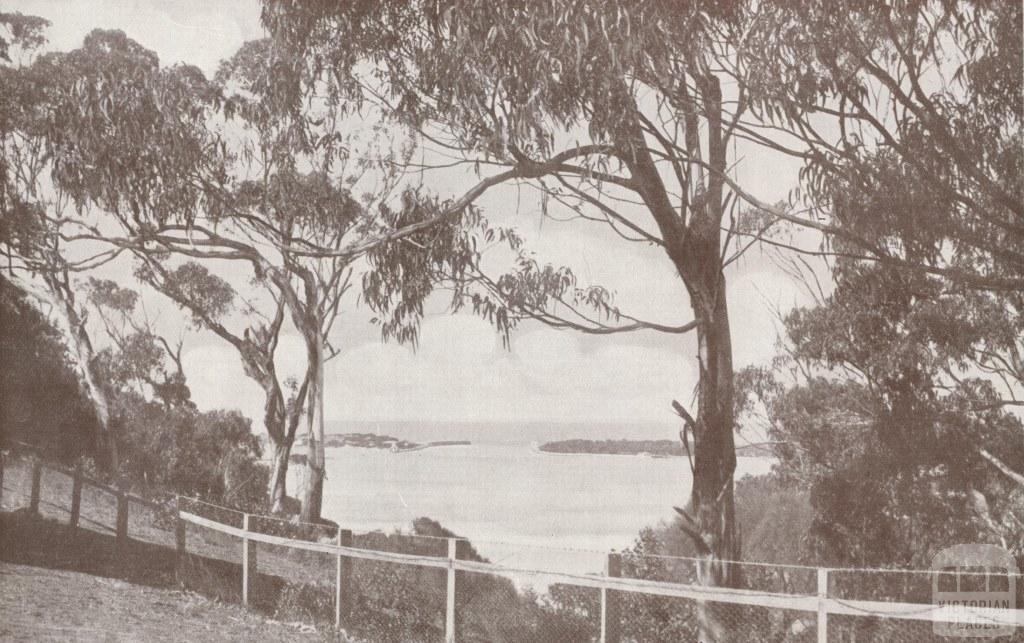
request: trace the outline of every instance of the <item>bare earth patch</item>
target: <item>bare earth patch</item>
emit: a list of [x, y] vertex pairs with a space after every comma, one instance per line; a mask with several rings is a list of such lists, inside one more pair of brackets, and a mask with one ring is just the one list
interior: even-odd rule
[[0, 641], [195, 641], [230, 642], [250, 640], [297, 641], [307, 642], [324, 640], [322, 635], [305, 626], [269, 621], [235, 606], [221, 604], [192, 593], [140, 586], [118, 580], [79, 573], [0, 562]]

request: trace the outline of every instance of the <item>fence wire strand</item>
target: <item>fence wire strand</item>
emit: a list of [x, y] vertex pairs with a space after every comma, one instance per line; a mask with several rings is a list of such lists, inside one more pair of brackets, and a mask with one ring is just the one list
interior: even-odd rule
[[[820, 587], [819, 567], [745, 561], [723, 561], [742, 567], [745, 590], [699, 586], [697, 570], [704, 561], [696, 557], [592, 550], [488, 540], [473, 540], [428, 534], [376, 531], [344, 534], [346, 549], [331, 549], [342, 541], [338, 526], [252, 514], [188, 496], [172, 496], [180, 508], [212, 522], [199, 525], [185, 521], [185, 550], [175, 573], [179, 583], [235, 603], [242, 599], [243, 540], [249, 540], [255, 561], [250, 602], [281, 619], [302, 619], [326, 627], [333, 626], [340, 560], [342, 565], [343, 626], [364, 640], [445, 640], [447, 580], [454, 573], [455, 633], [459, 641], [597, 641], [603, 634], [611, 641], [697, 640], [699, 627], [721, 627], [730, 641], [816, 642], [819, 606], [829, 605], [827, 640], [860, 643], [871, 641], [948, 641], [933, 622], [932, 581], [946, 572], [935, 570], [833, 568], [825, 570], [826, 586]], [[113, 532], [115, 500], [130, 504], [129, 527], [132, 537], [168, 548], [176, 522], [184, 519], [156, 503], [120, 492], [113, 497], [107, 486], [83, 478], [81, 510], [80, 522]], [[558, 556], [606, 556], [617, 561], [613, 579], [601, 568], [588, 573], [536, 568], [517, 559], [516, 551], [546, 551]], [[72, 473], [43, 466], [37, 505], [50, 517], [65, 519], [71, 510], [53, 499], [70, 495]], [[24, 505], [32, 468], [11, 463], [2, 484], [4, 508]], [[288, 540], [271, 544], [217, 529], [219, 525]], [[963, 612], [985, 626], [1004, 625], [988, 611], [968, 608]], [[356, 550], [397, 553], [411, 558], [378, 561], [360, 558]], [[451, 542], [459, 562], [439, 569], [437, 563], [448, 556]], [[476, 546], [504, 551], [492, 561], [476, 550]], [[1018, 573], [1002, 575], [1013, 579], [1019, 596], [1024, 589], [1024, 577]], [[993, 576], [989, 572], [963, 571], [961, 576]], [[1008, 640], [1024, 641], [1020, 628]], [[416, 565], [415, 559], [435, 561], [429, 566]], [[329, 551], [308, 551], [326, 545]]]

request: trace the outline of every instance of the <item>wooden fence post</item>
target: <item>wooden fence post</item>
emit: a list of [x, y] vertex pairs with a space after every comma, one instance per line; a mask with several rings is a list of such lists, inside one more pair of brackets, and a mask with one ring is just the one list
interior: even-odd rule
[[180, 498], [175, 497], [175, 528], [176, 554], [176, 578], [179, 583], [184, 583], [184, 575], [186, 555], [186, 528], [185, 521], [181, 518], [180, 503]]
[[129, 506], [128, 497], [123, 490], [118, 490], [117, 495], [116, 530], [116, 540], [118, 548], [123, 548], [128, 539], [128, 514]]
[[37, 514], [39, 511], [41, 488], [42, 462], [38, 459], [33, 462], [32, 469], [30, 500], [30, 511]]
[[608, 616], [607, 612], [608, 602], [608, 588], [602, 587], [600, 590], [600, 610], [599, 617], [600, 621], [599, 636], [599, 643], [607, 643], [607, 630]]
[[828, 639], [828, 614], [824, 598], [828, 598], [828, 569], [824, 568], [818, 568], [817, 573], [817, 595], [819, 600], [817, 618], [817, 639], [818, 643], [827, 643]]
[[[350, 609], [352, 593], [351, 583], [352, 579], [351, 570], [352, 563], [350, 558], [339, 553], [336, 562], [336, 572], [335, 619], [336, 627], [341, 628], [343, 623], [347, 621], [350, 614]], [[341, 547], [351, 547], [353, 543], [353, 535], [351, 530], [339, 529], [337, 536], [337, 544]]]
[[448, 561], [446, 599], [445, 638], [446, 643], [455, 643], [455, 573], [454, 562], [457, 557], [457, 539], [448, 538]]
[[[243, 536], [242, 547], [242, 604], [248, 607], [254, 596], [255, 583], [257, 572], [257, 558], [256, 543], [247, 537]], [[243, 531], [248, 533], [250, 529], [249, 522], [250, 517], [249, 514], [243, 514]]]
[[[606, 588], [601, 588], [601, 643], [619, 643], [621, 638], [621, 616], [618, 598], [613, 591]], [[621, 577], [621, 555], [613, 552], [608, 554], [606, 561], [606, 577]]]
[[78, 527], [80, 519], [81, 498], [82, 488], [82, 467], [80, 462], [75, 467], [74, 471], [69, 525], [73, 528]]

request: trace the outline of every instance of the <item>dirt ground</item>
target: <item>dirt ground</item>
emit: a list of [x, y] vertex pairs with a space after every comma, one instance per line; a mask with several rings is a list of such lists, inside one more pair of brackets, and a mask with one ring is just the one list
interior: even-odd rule
[[153, 588], [81, 573], [0, 562], [0, 641], [196, 641], [227, 642], [259, 640], [312, 642], [322, 640], [320, 635], [307, 626], [269, 621], [235, 606], [220, 604], [193, 593]]
[[[81, 528], [66, 525], [70, 480], [59, 474], [44, 473], [40, 516], [27, 510], [29, 468], [19, 461], [5, 470], [0, 518], [0, 641], [348, 641], [345, 634], [328, 627], [280, 623], [276, 605], [286, 580], [260, 570], [254, 588], [255, 611], [239, 608], [241, 579], [239, 543], [217, 532], [188, 531], [189, 553], [182, 569], [177, 569], [172, 533], [156, 522], [152, 513], [133, 506], [129, 521], [130, 541], [118, 547], [110, 526], [114, 524], [113, 502], [106, 494], [83, 491]], [[269, 571], [280, 569], [315, 579], [321, 565], [310, 568], [291, 558], [265, 551], [260, 563]]]

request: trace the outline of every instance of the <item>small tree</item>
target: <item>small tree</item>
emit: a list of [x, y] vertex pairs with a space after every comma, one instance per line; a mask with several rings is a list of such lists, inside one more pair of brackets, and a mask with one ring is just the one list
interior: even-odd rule
[[[244, 372], [259, 385], [264, 395], [264, 425], [271, 446], [273, 463], [269, 480], [269, 510], [275, 513], [284, 512], [287, 495], [286, 479], [291, 451], [301, 418], [309, 384], [307, 375], [299, 381], [286, 380], [278, 373], [275, 361], [280, 333], [285, 317], [284, 301], [278, 296], [273, 302], [273, 313], [269, 318], [259, 312], [255, 303], [245, 300], [242, 309], [248, 325], [240, 331], [233, 330], [226, 318], [240, 299], [233, 287], [196, 261], [189, 261], [170, 267], [159, 254], [140, 252], [141, 262], [138, 273], [143, 280], [189, 313], [196, 324], [213, 332], [235, 349], [242, 363]], [[274, 300], [272, 284], [264, 283], [264, 288]]]
[[155, 330], [144, 308], [140, 305], [138, 292], [119, 286], [115, 281], [89, 277], [86, 283], [87, 299], [97, 313], [107, 336], [114, 346], [100, 351], [96, 357], [102, 364], [101, 369], [107, 386], [133, 389], [137, 393], [159, 400], [168, 408], [190, 403], [191, 393], [187, 385], [182, 362], [183, 338], [179, 339], [173, 344]]
[[122, 448], [122, 473], [152, 489], [198, 496], [208, 501], [228, 504], [250, 510], [261, 508], [266, 504], [266, 468], [257, 462], [262, 452], [248, 420], [235, 411], [200, 412], [192, 401], [181, 361], [182, 340], [172, 343], [156, 332], [139, 300], [138, 293], [112, 281], [89, 277], [85, 291], [112, 345], [97, 352], [95, 369], [101, 374]]

